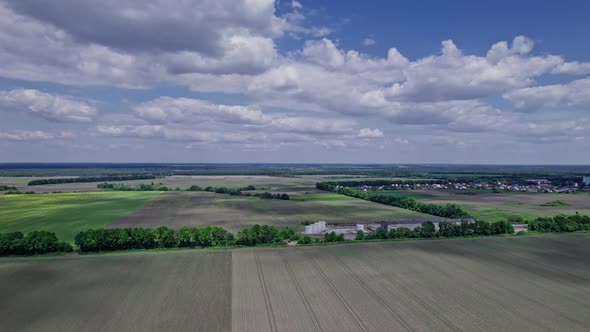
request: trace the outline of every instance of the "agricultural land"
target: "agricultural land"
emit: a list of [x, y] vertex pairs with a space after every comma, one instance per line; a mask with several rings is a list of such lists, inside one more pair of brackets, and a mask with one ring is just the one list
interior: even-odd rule
[[13, 331], [54, 331], [101, 330], [152, 331], [363, 331], [386, 330], [456, 330], [463, 331], [508, 330], [528, 331], [551, 330], [586, 331], [590, 328], [590, 260], [586, 254], [590, 248], [590, 234], [573, 234], [481, 239], [427, 240], [295, 248], [249, 248], [217, 251], [202, 250], [198, 251], [179, 250], [78, 256], [7, 258], [0, 261], [0, 305], [3, 313], [0, 329]]
[[401, 191], [402, 194], [412, 196], [420, 201], [437, 204], [444, 204], [453, 203], [461, 205], [473, 216], [480, 219], [490, 221], [506, 220], [512, 217], [520, 217], [527, 220], [539, 217], [554, 216], [558, 214], [590, 214], [590, 193], [563, 194], [549, 193], [495, 193], [487, 191], [472, 191], [468, 192], [452, 191], [439, 191], [435, 190], [419, 191]]
[[0, 233], [16, 231], [25, 232], [39, 230], [43, 230], [55, 232], [59, 238], [65, 241], [72, 242], [76, 233], [90, 228], [105, 227], [118, 218], [142, 207], [152, 199], [158, 196], [160, 192], [89, 192], [85, 193], [60, 193], [40, 194], [0, 195]]
[[303, 222], [310, 221], [324, 220], [330, 223], [368, 223], [391, 219], [404, 220], [423, 219], [431, 216], [404, 209], [393, 207], [336, 194], [326, 193], [308, 195], [294, 196], [289, 200], [262, 200], [256, 197], [233, 196], [204, 192], [173, 192], [163, 194], [148, 203], [141, 209], [116, 219], [109, 227], [157, 227], [162, 225], [174, 228], [187, 225], [196, 226], [220, 226], [232, 231], [258, 224], [267, 224], [280, 227], [299, 225]]

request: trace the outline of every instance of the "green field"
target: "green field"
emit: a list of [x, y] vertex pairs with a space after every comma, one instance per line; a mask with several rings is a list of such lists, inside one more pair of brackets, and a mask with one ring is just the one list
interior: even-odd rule
[[407, 190], [381, 190], [376, 193], [388, 195], [401, 198], [409, 198], [418, 200], [419, 199], [425, 199], [435, 197], [437, 196], [433, 195], [432, 195], [425, 192], [419, 192]]
[[590, 327], [590, 258], [590, 233], [557, 235], [389, 242], [294, 248], [248, 248], [223, 251], [201, 250], [178, 250], [75, 256], [16, 258], [0, 258], [0, 307], [2, 311], [1, 330], [6, 331], [298, 331], [437, 331], [446, 330], [469, 331], [588, 331]]
[[419, 190], [407, 191], [412, 194], [423, 196], [419, 200], [425, 202], [439, 204], [455, 203], [464, 207], [471, 215], [482, 220], [493, 221], [505, 220], [512, 217], [521, 217], [525, 219], [533, 219], [538, 217], [553, 216], [560, 214], [590, 214], [590, 193], [567, 194], [545, 193], [527, 193], [517, 192], [495, 193], [488, 191], [471, 191]]
[[0, 195], [0, 232], [44, 230], [55, 232], [61, 240], [71, 242], [79, 231], [94, 228], [104, 227], [116, 219], [142, 207], [153, 198], [159, 195], [159, 192], [89, 192], [84, 193], [35, 194], [31, 195]]

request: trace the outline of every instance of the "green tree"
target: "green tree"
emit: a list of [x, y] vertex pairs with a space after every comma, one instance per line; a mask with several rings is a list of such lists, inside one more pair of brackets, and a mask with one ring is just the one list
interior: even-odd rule
[[434, 232], [436, 231], [435, 226], [433, 222], [428, 221], [423, 223], [420, 229], [420, 236], [426, 238], [430, 238], [434, 237], [436, 233]]
[[363, 240], [365, 239], [365, 235], [363, 231], [362, 230], [358, 230], [356, 234], [356, 238], [354, 239], [359, 240]]
[[308, 244], [312, 243], [312, 239], [308, 236], [303, 236], [303, 238], [297, 243], [302, 244]]

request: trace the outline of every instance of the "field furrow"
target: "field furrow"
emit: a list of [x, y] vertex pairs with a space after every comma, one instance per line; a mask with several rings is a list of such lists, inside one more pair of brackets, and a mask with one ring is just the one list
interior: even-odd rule
[[2, 315], [0, 331], [81, 331], [85, 330], [100, 331], [229, 331], [231, 322], [231, 252], [210, 253], [176, 252], [177, 253], [112, 255], [70, 258], [62, 257], [50, 259], [28, 259], [6, 268], [0, 268], [0, 311]]
[[266, 290], [270, 301], [270, 307], [275, 317], [276, 327], [277, 331], [312, 331], [316, 329], [313, 320], [292, 281], [280, 255], [278, 250], [257, 250], [255, 253], [261, 265], [261, 274], [264, 278]]
[[312, 321], [315, 330], [323, 331], [320, 325], [319, 320], [315, 312], [302, 288], [301, 283], [296, 277], [289, 261], [285, 256], [284, 252], [280, 252], [281, 257], [288, 273], [290, 277], [290, 281], [292, 282], [296, 289], [299, 295], [301, 300], [302, 300], [309, 315], [312, 319]]
[[325, 251], [319, 251], [313, 252], [313, 257], [322, 272], [340, 293], [344, 301], [350, 305], [351, 309], [358, 317], [364, 326], [370, 331], [389, 329], [398, 329], [403, 328], [403, 325], [394, 314], [384, 307], [374, 295], [367, 291], [366, 287], [352, 276], [350, 272], [341, 262], [334, 259], [333, 255]]
[[268, 303], [260, 276], [259, 265], [252, 249], [235, 250], [232, 254], [232, 330], [253, 332], [258, 331], [271, 331], [275, 325], [269, 312]]
[[294, 250], [285, 250], [281, 252], [289, 263], [293, 272], [293, 277], [299, 282], [302, 291], [315, 315], [318, 319], [320, 330], [337, 332], [346, 331], [357, 331], [363, 328], [355, 318], [354, 310], [346, 305], [339, 296], [338, 290], [332, 287], [329, 282], [323, 276], [321, 271], [312, 259], [308, 259], [306, 255]]

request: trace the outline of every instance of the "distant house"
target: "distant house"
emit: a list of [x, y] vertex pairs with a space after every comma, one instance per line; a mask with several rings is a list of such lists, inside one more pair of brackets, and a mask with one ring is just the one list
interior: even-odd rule
[[551, 183], [551, 182], [545, 179], [530, 179], [525, 181], [530, 184], [543, 185], [550, 185]]

